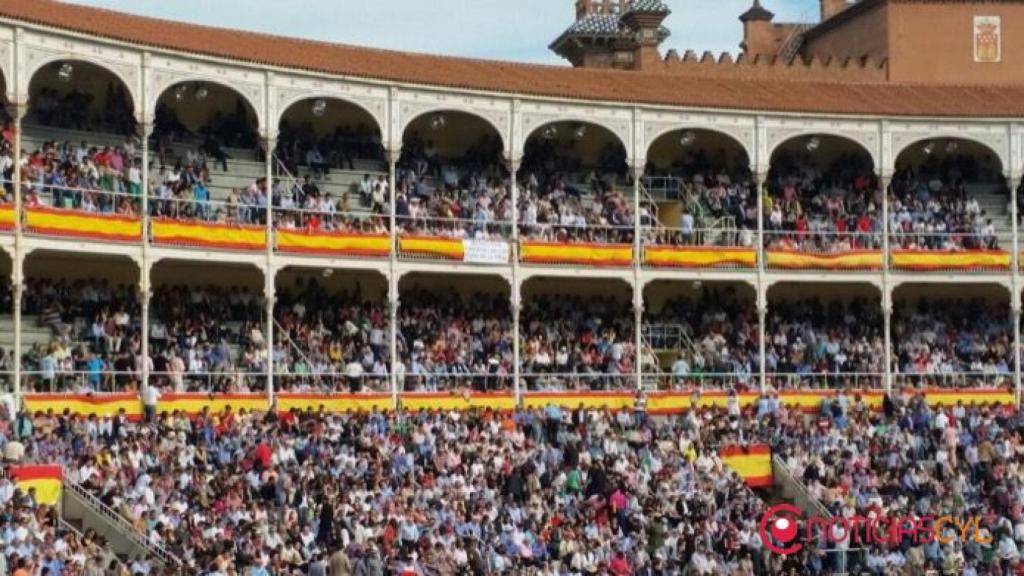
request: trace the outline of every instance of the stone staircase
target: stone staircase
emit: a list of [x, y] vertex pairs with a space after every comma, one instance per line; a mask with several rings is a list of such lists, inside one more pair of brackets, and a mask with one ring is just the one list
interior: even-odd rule
[[997, 235], [1003, 248], [1007, 248], [1012, 236], [1012, 221], [1010, 207], [1010, 197], [1003, 192], [1003, 186], [998, 184], [972, 184], [967, 187], [970, 195], [977, 199], [980, 207], [993, 222]]
[[102, 502], [94, 495], [65, 476], [62, 486], [60, 508], [61, 517], [66, 524], [78, 531], [92, 530], [105, 539], [114, 553], [124, 562], [131, 562], [137, 559], [145, 559], [162, 569], [160, 573], [182, 574], [182, 561], [165, 548], [151, 542], [126, 519]]

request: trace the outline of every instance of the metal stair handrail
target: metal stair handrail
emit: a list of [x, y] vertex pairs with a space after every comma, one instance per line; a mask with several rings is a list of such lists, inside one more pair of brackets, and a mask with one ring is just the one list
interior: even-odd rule
[[122, 535], [136, 545], [145, 550], [151, 556], [157, 559], [161, 564], [179, 569], [182, 567], [182, 561], [161, 545], [152, 542], [143, 536], [128, 520], [104, 503], [98, 498], [83, 487], [75, 482], [65, 473], [63, 477], [62, 487], [65, 493], [80, 498], [89, 508], [112, 524]]

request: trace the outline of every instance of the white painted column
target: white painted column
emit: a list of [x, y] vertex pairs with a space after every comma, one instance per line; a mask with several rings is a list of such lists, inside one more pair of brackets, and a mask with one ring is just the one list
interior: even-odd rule
[[1019, 177], [1011, 172], [1007, 180], [1010, 188], [1012, 244], [1012, 254], [1011, 261], [1012, 265], [1011, 284], [1011, 311], [1010, 318], [1013, 328], [1013, 348], [1014, 396], [1016, 406], [1020, 408], [1021, 402], [1022, 383], [1021, 364], [1021, 330], [1020, 326], [1021, 318], [1020, 254], [1019, 230], [1018, 189]]
[[268, 134], [264, 139], [266, 155], [265, 162], [266, 171], [265, 175], [266, 227], [266, 255], [264, 295], [266, 331], [267, 361], [266, 378], [266, 394], [269, 408], [274, 407], [275, 397], [275, 366], [274, 362], [275, 340], [274, 306], [276, 299], [275, 285], [276, 281], [276, 269], [274, 265], [274, 251], [275, 239], [273, 225], [273, 191], [274, 185], [273, 172], [275, 159], [274, 152], [276, 145], [276, 138]]
[[25, 256], [23, 242], [23, 210], [22, 171], [21, 167], [22, 155], [22, 121], [27, 112], [28, 107], [26, 103], [11, 104], [11, 112], [14, 119], [14, 160], [13, 183], [15, 211], [15, 231], [14, 254], [12, 260], [12, 277], [14, 337], [14, 344], [12, 352], [12, 358], [14, 365], [14, 393], [18, 399], [22, 392], [22, 364], [21, 360], [22, 336], [22, 299], [24, 287], [24, 262]]
[[402, 364], [398, 354], [398, 314], [400, 306], [400, 296], [398, 291], [399, 279], [393, 272], [388, 279], [389, 330], [389, 347], [390, 363], [389, 367], [390, 375], [389, 381], [393, 407], [397, 410], [399, 406], [399, 393], [404, 383], [399, 381], [399, 372], [398, 367]]
[[893, 289], [890, 278], [891, 257], [890, 242], [889, 194], [888, 194], [891, 177], [882, 173], [879, 179], [879, 185], [882, 191], [882, 218], [883, 222], [882, 231], [882, 252], [883, 256], [882, 279], [882, 304], [884, 336], [884, 372], [884, 390], [887, 395], [891, 395], [893, 391], [892, 345], [891, 322], [893, 311], [892, 293]]
[[755, 237], [756, 243], [757, 270], [756, 287], [756, 302], [758, 317], [759, 343], [758, 369], [759, 375], [759, 386], [762, 394], [766, 392], [768, 387], [766, 357], [767, 319], [767, 287], [765, 277], [765, 263], [764, 204], [763, 181], [764, 174], [752, 169], [752, 176], [756, 197], [757, 229]]
[[643, 256], [642, 234], [640, 193], [645, 161], [635, 159], [631, 169], [633, 180], [634, 208], [633, 212], [634, 228], [633, 280], [633, 298], [635, 341], [635, 389], [640, 394], [643, 389], [643, 305], [644, 301], [641, 277], [641, 267]]
[[396, 202], [397, 192], [397, 162], [401, 154], [401, 149], [385, 149], [388, 168], [389, 197], [388, 197], [390, 250], [389, 259], [388, 282], [389, 327], [390, 385], [393, 407], [397, 410], [399, 406], [399, 393], [405, 383], [399, 381], [398, 367], [402, 364], [398, 354], [398, 333], [399, 329], [398, 316], [400, 307], [399, 276], [397, 265], [399, 250], [399, 239], [397, 227]]
[[511, 216], [510, 253], [512, 260], [511, 266], [512, 274], [511, 278], [510, 301], [512, 318], [513, 380], [513, 389], [516, 407], [522, 406], [521, 365], [521, 348], [520, 341], [521, 329], [520, 324], [521, 302], [521, 292], [519, 262], [519, 194], [517, 178], [520, 166], [520, 160], [514, 159], [509, 162], [510, 174], [510, 186]]
[[141, 373], [140, 390], [149, 386], [150, 371], [149, 366], [150, 353], [149, 344], [149, 335], [150, 318], [149, 309], [151, 297], [151, 258], [150, 254], [151, 220], [149, 210], [150, 183], [149, 178], [149, 139], [153, 126], [147, 121], [137, 124], [137, 133], [141, 140], [141, 202], [140, 211], [142, 226], [142, 257], [140, 267], [140, 339]]

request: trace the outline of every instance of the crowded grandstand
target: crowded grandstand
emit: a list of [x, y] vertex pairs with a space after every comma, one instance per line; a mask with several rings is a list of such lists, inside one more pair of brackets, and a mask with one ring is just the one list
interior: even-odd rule
[[744, 36], [738, 55], [663, 51], [670, 5], [660, 0], [576, 0], [575, 19], [549, 46], [571, 68], [404, 53], [174, 22], [46, 0], [0, 1], [0, 576], [331, 576], [536, 575], [541, 576], [1024, 575], [1024, 414], [1021, 410], [1021, 208], [1024, 191], [1024, 49], [1008, 39], [1024, 20], [1024, 6], [1003, 0], [819, 0], [816, 22], [782, 22], [759, 0], [740, 16]]

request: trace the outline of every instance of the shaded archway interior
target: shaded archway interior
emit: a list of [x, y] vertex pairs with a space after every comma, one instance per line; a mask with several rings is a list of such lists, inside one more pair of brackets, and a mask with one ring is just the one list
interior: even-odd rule
[[969, 139], [940, 137], [921, 140], [906, 147], [897, 154], [894, 164], [897, 173], [912, 171], [923, 176], [936, 176], [944, 181], [954, 181], [960, 179], [970, 183], [1003, 183], [1003, 166], [997, 154], [984, 144]]
[[378, 271], [346, 270], [323, 268], [288, 267], [278, 272], [275, 281], [275, 289], [295, 296], [309, 290], [311, 286], [317, 291], [331, 296], [343, 295], [349, 300], [380, 306], [387, 302], [387, 279]]
[[104, 281], [111, 285], [129, 285], [136, 291], [141, 274], [136, 262], [128, 257], [44, 250], [37, 250], [29, 254], [25, 259], [23, 266], [23, 274], [26, 279], [35, 278], [69, 281]]
[[231, 87], [208, 81], [185, 81], [169, 87], [158, 98], [154, 111], [153, 139], [162, 145], [175, 142], [201, 143], [213, 137], [219, 146], [234, 148], [253, 149], [259, 144], [258, 131], [258, 115], [246, 98]]
[[35, 72], [29, 83], [29, 107], [25, 123], [55, 128], [125, 135], [133, 134], [136, 123], [134, 113], [136, 107], [128, 88], [117, 75], [101, 66], [80, 60], [60, 60], [45, 65]]
[[461, 111], [445, 110], [422, 114], [407, 125], [402, 138], [402, 155], [399, 163], [410, 168], [420, 161], [427, 163], [431, 169], [446, 165], [460, 167], [464, 169], [485, 172], [492, 169], [504, 167], [504, 142], [494, 126], [481, 117]]
[[312, 97], [301, 100], [290, 105], [281, 115], [278, 128], [277, 155], [290, 167], [307, 166], [306, 154], [315, 146], [325, 161], [333, 167], [379, 172], [386, 169], [383, 152], [380, 126], [370, 113], [356, 104], [335, 98]]
[[771, 156], [769, 178], [772, 179], [792, 173], [802, 166], [814, 167], [819, 171], [833, 174], [840, 178], [857, 173], [876, 171], [871, 155], [862, 145], [848, 138], [829, 134], [809, 134], [791, 138], [777, 146]]
[[623, 143], [611, 130], [599, 125], [582, 121], [559, 121], [542, 125], [534, 130], [525, 141], [520, 173], [525, 174], [532, 173], [537, 176], [559, 173], [573, 175], [591, 172], [608, 175], [624, 175], [628, 174], [627, 152]]
[[731, 175], [749, 173], [750, 163], [748, 154], [742, 145], [733, 137], [724, 133], [707, 129], [694, 129], [682, 128], [664, 134], [657, 138], [648, 148], [646, 176], [670, 176], [688, 179], [699, 173], [705, 176], [725, 172]]

